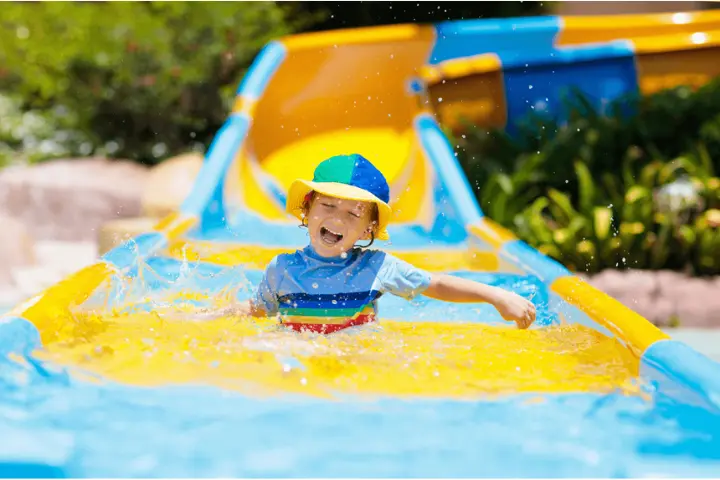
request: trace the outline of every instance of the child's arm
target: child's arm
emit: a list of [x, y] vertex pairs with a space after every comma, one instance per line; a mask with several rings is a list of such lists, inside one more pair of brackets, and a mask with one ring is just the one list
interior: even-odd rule
[[228, 306], [223, 308], [214, 310], [204, 309], [194, 314], [194, 318], [199, 319], [214, 319], [226, 317], [266, 317], [277, 312], [277, 300], [274, 285], [278, 284], [278, 276], [280, 269], [277, 268], [277, 256], [268, 265], [257, 289], [254, 293], [250, 300], [240, 301], [236, 299]]
[[517, 322], [518, 328], [526, 329], [535, 321], [536, 313], [535, 306], [529, 301], [510, 291], [461, 278], [442, 274], [432, 274], [429, 287], [422, 293], [428, 297], [451, 302], [484, 302], [491, 303], [498, 311], [505, 320]]
[[249, 300], [237, 302], [220, 310], [216, 314], [220, 316], [240, 316], [263, 317], [267, 315], [263, 307]]
[[262, 307], [255, 304], [249, 300], [238, 302], [220, 309], [201, 309], [189, 315], [189, 319], [194, 320], [211, 320], [226, 317], [266, 317], [266, 312]]

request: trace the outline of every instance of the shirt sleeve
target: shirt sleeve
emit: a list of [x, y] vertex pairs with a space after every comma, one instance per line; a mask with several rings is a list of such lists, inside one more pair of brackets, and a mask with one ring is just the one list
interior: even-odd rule
[[267, 266], [256, 292], [252, 299], [252, 303], [258, 307], [262, 307], [269, 316], [275, 315], [278, 311], [279, 304], [277, 290], [281, 271], [278, 267], [278, 257], [275, 257]]
[[397, 296], [410, 300], [424, 292], [430, 286], [431, 276], [429, 273], [391, 255], [387, 254], [386, 255], [379, 273], [379, 277], [383, 293], [388, 292]]

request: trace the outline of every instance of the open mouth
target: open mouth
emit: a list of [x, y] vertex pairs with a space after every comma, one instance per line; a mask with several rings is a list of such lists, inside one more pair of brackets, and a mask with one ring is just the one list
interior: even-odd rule
[[321, 227], [320, 231], [320, 235], [323, 242], [329, 245], [334, 245], [338, 243], [343, 237], [343, 235], [330, 230], [325, 227]]

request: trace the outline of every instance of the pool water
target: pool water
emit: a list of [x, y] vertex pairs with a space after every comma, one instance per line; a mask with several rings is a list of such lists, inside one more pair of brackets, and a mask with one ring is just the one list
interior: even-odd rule
[[[188, 476], [211, 477], [224, 476], [299, 477], [303, 476], [406, 477], [522, 476], [575, 477], [714, 476], [718, 470], [719, 440], [712, 437], [708, 417], [700, 424], [690, 424], [639, 396], [617, 394], [554, 394], [538, 399], [536, 395], [511, 395], [491, 400], [402, 399], [390, 398], [326, 400], [302, 395], [250, 398], [232, 390], [199, 386], [141, 388], [105, 381], [97, 382], [75, 379], [60, 372], [42, 375], [28, 367], [9, 375], [7, 366], [3, 366], [0, 435], [9, 441], [0, 442], [0, 473], [50, 472], [57, 476], [131, 477]], [[708, 458], [692, 457], [699, 451], [707, 452]]]
[[[650, 386], [638, 382], [638, 362], [618, 342], [579, 325], [559, 324], [544, 292], [533, 277], [491, 275], [485, 279], [532, 298], [538, 309], [538, 327], [524, 332], [498, 319], [491, 309], [450, 306], [424, 302], [380, 306], [395, 316], [349, 332], [327, 336], [288, 333], [271, 320], [253, 322], [227, 318], [198, 322], [185, 319], [190, 303], [225, 300], [223, 272], [170, 274], [156, 267], [149, 272], [107, 286], [107, 291], [76, 311], [47, 322], [60, 327], [44, 334], [45, 349], [28, 358], [3, 358], [0, 362], [0, 438], [13, 440], [0, 442], [0, 475], [21, 476], [162, 477], [166, 476], [361, 477], [571, 476], [575, 477], [714, 476], [720, 469], [720, 420], [712, 414], [654, 398]], [[433, 321], [420, 314], [431, 310]]]
[[526, 331], [520, 331], [510, 326], [496, 327], [469, 323], [459, 324], [385, 321], [349, 332], [326, 336], [288, 332], [269, 320], [265, 326], [231, 319], [200, 323], [172, 322], [150, 314], [117, 316], [108, 322], [101, 318], [76, 318], [77, 326], [72, 339], [48, 344], [42, 358], [58, 364], [70, 365], [123, 383], [152, 386], [174, 383], [195, 382], [233, 388], [250, 395], [262, 391], [268, 394], [296, 393], [326, 398], [347, 394], [471, 399], [496, 394], [527, 392], [600, 392], [623, 391], [636, 394], [637, 360], [617, 342], [585, 327], [573, 325]]

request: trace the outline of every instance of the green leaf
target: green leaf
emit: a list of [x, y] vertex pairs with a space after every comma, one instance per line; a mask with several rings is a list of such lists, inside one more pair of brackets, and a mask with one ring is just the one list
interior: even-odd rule
[[581, 162], [577, 161], [574, 164], [579, 183], [579, 203], [580, 211], [589, 216], [594, 206], [595, 194], [595, 188], [591, 173], [587, 166]]
[[534, 201], [532, 205], [525, 211], [524, 216], [527, 222], [529, 230], [536, 239], [538, 243], [549, 244], [553, 242], [551, 230], [544, 219], [543, 214], [544, 209], [548, 207], [549, 203], [548, 199], [544, 197], [540, 197]]
[[550, 200], [549, 207], [555, 219], [565, 225], [569, 224], [573, 217], [579, 214], [572, 206], [572, 204], [568, 195], [552, 188], [548, 192], [548, 196]]
[[597, 207], [593, 209], [594, 228], [594, 232], [597, 239], [601, 242], [603, 242], [609, 238], [612, 221], [612, 210], [604, 207]]

